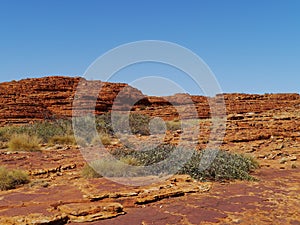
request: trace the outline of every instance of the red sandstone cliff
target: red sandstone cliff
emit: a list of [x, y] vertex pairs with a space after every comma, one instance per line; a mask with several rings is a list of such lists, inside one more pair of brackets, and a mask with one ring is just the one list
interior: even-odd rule
[[[3, 125], [12, 123], [17, 124], [24, 123], [56, 117], [68, 117], [72, 116], [72, 108], [77, 86], [80, 83], [83, 88], [76, 105], [73, 107], [80, 112], [89, 112], [95, 110], [90, 107], [90, 103], [96, 102], [95, 113], [100, 114], [112, 110], [113, 103], [116, 110], [120, 111], [129, 109], [153, 116], [159, 116], [165, 119], [172, 119], [178, 116], [177, 109], [185, 110], [187, 116], [192, 105], [184, 100], [184, 96], [190, 97], [193, 102], [198, 112], [199, 118], [209, 118], [210, 112], [207, 98], [203, 96], [188, 96], [185, 94], [179, 94], [163, 98], [159, 97], [149, 97], [144, 95], [138, 90], [126, 84], [120, 83], [113, 83], [97, 81], [87, 81], [78, 77], [68, 77], [54, 76], [50, 77], [27, 79], [16, 81], [0, 83], [0, 124]], [[299, 94], [267, 94], [263, 95], [247, 94], [224, 94], [227, 114], [235, 114], [249, 112], [258, 113], [278, 108], [289, 107], [300, 104], [300, 98]], [[101, 91], [99, 94], [97, 89], [101, 84]], [[121, 96], [114, 102], [119, 93]], [[97, 99], [93, 96], [99, 95]], [[131, 106], [135, 103], [134, 107]]]

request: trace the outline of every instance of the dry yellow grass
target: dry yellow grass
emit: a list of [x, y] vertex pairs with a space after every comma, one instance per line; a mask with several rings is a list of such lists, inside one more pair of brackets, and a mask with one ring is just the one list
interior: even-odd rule
[[14, 151], [39, 151], [40, 149], [40, 147], [41, 139], [34, 135], [32, 136], [29, 135], [24, 133], [25, 134], [14, 134], [11, 138], [8, 143], [8, 146], [9, 150]]

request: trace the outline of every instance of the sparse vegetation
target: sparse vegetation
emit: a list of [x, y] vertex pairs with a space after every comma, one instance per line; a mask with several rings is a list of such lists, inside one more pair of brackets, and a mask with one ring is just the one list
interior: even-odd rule
[[70, 135], [58, 136], [56, 135], [49, 139], [49, 143], [52, 144], [70, 145], [75, 145], [76, 143], [76, 141], [74, 135]]
[[[192, 157], [180, 168], [178, 167], [180, 160], [183, 160], [186, 156], [185, 152], [190, 150], [178, 149], [171, 145], [161, 145], [149, 151], [135, 151], [125, 148], [120, 148], [112, 150], [111, 152], [118, 161], [117, 162], [105, 161], [96, 161], [94, 165], [98, 171], [104, 171], [104, 175], [115, 176], [140, 176], [152, 174], [153, 175], [158, 175], [169, 170], [170, 173], [176, 172], [179, 174], [188, 174], [192, 177], [198, 180], [214, 180], [216, 181], [238, 179], [243, 180], [256, 180], [249, 173], [258, 167], [257, 162], [251, 157], [245, 155], [235, 154], [224, 151], [205, 150], [197, 152], [191, 153]], [[138, 168], [135, 170], [130, 170], [130, 174], [128, 174], [129, 171], [125, 169], [123, 163], [135, 166], [149, 166], [155, 163], [157, 163], [154, 167], [149, 167], [149, 171], [145, 171], [141, 172]], [[171, 153], [174, 153], [172, 159], [166, 164], [158, 164], [169, 157]], [[209, 162], [208, 166], [204, 165]], [[111, 169], [111, 173], [107, 172]]]
[[[81, 146], [85, 146], [91, 143], [95, 144], [96, 139], [89, 135], [95, 131], [95, 124], [96, 126], [96, 131], [101, 134], [101, 140], [104, 145], [109, 145], [113, 136], [117, 133], [125, 134], [132, 133], [132, 134], [149, 135], [150, 133], [149, 127], [150, 117], [142, 114], [129, 114], [129, 127], [128, 124], [128, 118], [126, 115], [119, 113], [113, 115], [114, 123], [118, 126], [116, 130], [112, 123], [111, 113], [107, 113], [96, 117], [90, 116], [75, 118], [74, 120], [66, 119], [61, 119], [38, 122], [21, 126], [8, 126], [0, 128], [0, 148], [4, 148], [8, 146], [9, 148], [13, 150], [32, 150], [37, 150], [37, 147], [30, 146], [30, 143], [42, 143], [53, 145], [54, 144], [63, 144], [70, 145], [77, 144]], [[76, 139], [75, 141], [72, 122], [76, 124]], [[28, 140], [28, 136], [31, 138], [30, 142]], [[10, 142], [9, 146], [7, 142]], [[23, 144], [27, 142], [27, 145]]]
[[0, 141], [6, 142], [10, 140], [12, 136], [16, 135], [17, 134], [26, 134], [32, 136], [36, 136], [41, 139], [41, 141], [45, 143], [49, 142], [50, 139], [55, 136], [61, 136], [72, 135], [73, 133], [71, 120], [64, 119], [57, 119], [59, 120], [49, 121], [37, 122], [33, 124], [29, 124], [21, 126], [11, 126], [1, 127], [0, 130]]
[[85, 178], [98, 178], [103, 176], [98, 173], [98, 171], [97, 173], [94, 169], [90, 164], [85, 164], [82, 170], [82, 176]]
[[136, 176], [139, 174], [138, 171], [138, 167], [131, 169], [128, 168], [129, 165], [125, 162], [119, 161], [120, 160], [114, 161], [111, 160], [113, 159], [99, 159], [101, 160], [96, 160], [90, 163], [85, 165], [82, 171], [82, 176], [86, 178], [98, 178], [103, 176], [110, 177], [125, 177]]
[[[133, 113], [129, 114], [129, 118], [125, 115], [127, 114], [118, 113], [110, 114], [112, 113], [107, 113], [96, 117], [96, 127], [98, 132], [101, 132], [106, 133], [111, 135], [115, 135], [117, 133], [128, 133], [145, 135], [149, 135], [150, 133], [149, 127], [150, 117], [146, 115]], [[117, 127], [113, 127], [112, 120], [116, 126]], [[116, 130], [113, 128], [117, 128]], [[128, 122], [129, 119], [129, 124]]]
[[121, 156], [120, 161], [128, 165], [133, 166], [140, 166], [142, 165], [140, 161], [136, 158], [132, 156], [124, 156], [126, 157], [122, 157]]
[[171, 121], [167, 121], [166, 124], [167, 130], [173, 131], [180, 130], [181, 130], [181, 125], [182, 127], [181, 121], [177, 120], [173, 120]]
[[29, 183], [29, 179], [27, 174], [24, 172], [20, 170], [9, 170], [4, 167], [0, 166], [0, 190], [6, 190], [13, 189], [20, 185], [24, 184]]
[[100, 139], [103, 145], [110, 145], [112, 141], [110, 136], [108, 134], [104, 133], [102, 134], [100, 134]]
[[12, 136], [8, 143], [8, 148], [13, 151], [36, 151], [40, 150], [40, 147], [41, 139], [35, 135], [31, 136], [25, 133], [21, 134], [16, 134]]
[[103, 134], [99, 134], [99, 135], [94, 137], [92, 140], [91, 144], [94, 146], [100, 145], [102, 144], [106, 146], [106, 145], [110, 145], [112, 142], [112, 137], [109, 135], [105, 133], [101, 133]]

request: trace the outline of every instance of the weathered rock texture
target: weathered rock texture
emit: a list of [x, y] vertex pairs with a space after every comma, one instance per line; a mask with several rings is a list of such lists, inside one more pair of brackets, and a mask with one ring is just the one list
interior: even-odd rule
[[[80, 224], [84, 225], [109, 224], [249, 224], [300, 224], [300, 110], [299, 95], [293, 94], [255, 95], [235, 94], [225, 94], [224, 98], [227, 106], [226, 134], [220, 148], [234, 153], [243, 153], [251, 155], [259, 161], [260, 168], [251, 174], [260, 179], [256, 182], [238, 181], [230, 181], [222, 183], [212, 182], [196, 182], [187, 176], [176, 176], [160, 183], [140, 187], [126, 186], [103, 178], [93, 179], [83, 179], [81, 173], [85, 160], [78, 148], [46, 148], [39, 152], [11, 152], [6, 149], [0, 149], [0, 164], [8, 168], [19, 168], [28, 172], [31, 179], [30, 183], [16, 189], [7, 191], [0, 191], [0, 224], [7, 225], [18, 224]], [[21, 123], [43, 119], [45, 115], [50, 116], [57, 115], [70, 116], [75, 87], [80, 78], [53, 77], [0, 84], [1, 109], [0, 114], [1, 122]], [[197, 120], [201, 134], [195, 138], [181, 131], [168, 131], [164, 138], [160, 139], [168, 143], [178, 143], [181, 135], [184, 142], [196, 142], [200, 149], [204, 149], [209, 139], [211, 119]], [[135, 110], [152, 115], [161, 115], [165, 118], [175, 118], [171, 105], [161, 98], [155, 97], [148, 97], [138, 103]], [[117, 96], [118, 88], [127, 86], [123, 84], [106, 84], [106, 95], [101, 95], [98, 101], [102, 103], [100, 112], [111, 109], [114, 96]], [[200, 96], [192, 96], [198, 108], [199, 113], [203, 119], [208, 117], [207, 100]], [[142, 95], [138, 90], [129, 87], [125, 92], [129, 103]], [[148, 136], [137, 136], [135, 146], [146, 145]], [[186, 107], [181, 94], [170, 97], [180, 105]], [[86, 149], [93, 160], [96, 153], [92, 146]], [[80, 105], [83, 112], [91, 109]], [[87, 99], [91, 92], [84, 89]], [[127, 105], [118, 105], [120, 111]], [[31, 81], [40, 81], [40, 88], [36, 87], [37, 82]], [[113, 145], [105, 148], [116, 148]], [[131, 89], [135, 94], [129, 94]]]
[[[95, 106], [96, 113], [102, 113], [110, 110], [118, 93], [122, 90], [122, 97], [128, 100], [144, 98], [141, 92], [125, 84], [117, 83], [110, 83], [98, 81], [87, 81], [78, 77], [74, 78], [53, 76], [54, 77], [48, 77], [32, 79], [26, 79], [18, 81], [0, 83], [0, 124], [13, 124], [26, 123], [38, 120], [49, 119], [55, 117], [72, 117], [72, 108], [77, 86], [80, 83], [81, 88], [79, 99], [76, 106], [79, 107], [78, 111], [88, 112], [95, 109], [91, 109], [91, 104], [96, 103]], [[126, 102], [120, 106], [116, 103], [116, 107], [126, 106]], [[99, 93], [99, 87], [101, 87], [101, 92]], [[94, 96], [98, 96], [97, 100]]]
[[[109, 111], [114, 107], [113, 109], [119, 111], [131, 110], [146, 114], [153, 116], [158, 116], [164, 119], [170, 120], [178, 117], [178, 113], [183, 112], [185, 117], [192, 118], [210, 118], [210, 113], [209, 102], [213, 105], [220, 96], [212, 99], [201, 96], [190, 96], [186, 94], [177, 94], [173, 96], [165, 97], [149, 97], [144, 95], [138, 90], [125, 84], [119, 83], [112, 83], [97, 81], [87, 81], [78, 77], [65, 77], [55, 76], [0, 83], [0, 125], [26, 123], [56, 117], [72, 117], [72, 108], [74, 108], [75, 115], [83, 113], [93, 112], [99, 114]], [[249, 112], [258, 113], [273, 109], [285, 107], [290, 107], [300, 103], [300, 98], [299, 94], [267, 94], [263, 95], [243, 94], [226, 94], [223, 96], [225, 101], [227, 114], [233, 114]], [[101, 91], [99, 93], [99, 87], [101, 87]], [[194, 108], [198, 114], [194, 113]], [[80, 86], [80, 90], [76, 89]]]

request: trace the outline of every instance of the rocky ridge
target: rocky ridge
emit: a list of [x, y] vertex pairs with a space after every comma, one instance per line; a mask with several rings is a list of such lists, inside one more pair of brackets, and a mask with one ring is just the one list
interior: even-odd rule
[[[204, 118], [209, 118], [211, 113], [209, 107], [209, 102], [212, 106], [219, 99], [223, 97], [225, 102], [227, 114], [237, 114], [249, 112], [255, 113], [259, 113], [278, 108], [287, 107], [291, 107], [300, 103], [300, 98], [299, 94], [267, 94], [263, 95], [245, 94], [226, 94], [213, 98], [209, 98], [202, 96], [192, 96], [185, 94], [177, 94], [172, 96], [164, 97], [145, 96], [142, 92], [126, 84], [120, 83], [113, 83], [97, 81], [88, 81], [82, 78], [76, 77], [71, 77], [53, 76], [50, 77], [26, 79], [18, 81], [0, 83], [0, 125], [11, 124], [22, 124], [47, 119], [63, 117], [71, 117], [73, 107], [75, 112], [85, 113], [92, 112], [96, 114], [101, 114], [110, 111], [112, 108], [117, 111], [124, 111], [129, 110], [153, 116], [157, 116], [166, 120], [170, 120], [178, 118], [178, 112], [184, 112], [185, 118], [191, 118], [195, 117]], [[80, 83], [80, 92], [77, 88]], [[99, 93], [99, 87], [101, 87], [101, 91]], [[196, 116], [193, 110], [196, 110]]]

